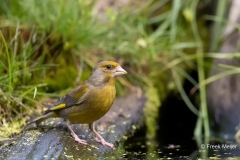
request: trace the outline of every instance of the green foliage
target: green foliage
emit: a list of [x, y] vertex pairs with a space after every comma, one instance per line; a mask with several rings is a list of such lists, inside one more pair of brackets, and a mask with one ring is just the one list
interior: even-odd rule
[[85, 46], [86, 44], [91, 42], [94, 37], [94, 32], [99, 31], [92, 28], [96, 25], [95, 24], [91, 17], [91, 11], [89, 5], [89, 1], [84, 1], [68, 0], [70, 1], [61, 0], [41, 1], [23, 0], [21, 1], [11, 0], [8, 11], [9, 12], [8, 17], [14, 20], [29, 23], [34, 25], [43, 32], [49, 32], [55, 36], [54, 40], [58, 41], [60, 36], [62, 38], [62, 42], [64, 42], [64, 48], [66, 49], [76, 47], [76, 45], [81, 45]]

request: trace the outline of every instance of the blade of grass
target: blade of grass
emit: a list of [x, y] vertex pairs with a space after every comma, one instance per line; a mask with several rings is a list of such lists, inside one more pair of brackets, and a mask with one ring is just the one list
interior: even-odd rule
[[190, 84], [197, 85], [198, 84], [196, 80], [189, 75], [185, 70], [179, 67], [180, 68], [174, 67], [175, 70], [185, 78], [189, 81], [192, 83]]
[[159, 23], [164, 20], [169, 16], [170, 12], [171, 11], [168, 11], [164, 13], [151, 18], [149, 20], [147, 23], [147, 24], [151, 25], [149, 24]]
[[153, 6], [152, 6], [149, 13], [152, 13], [156, 11], [162, 7], [168, 2], [170, 1], [168, 0], [160, 0], [162, 1], [157, 1], [156, 3], [156, 0]]
[[233, 22], [223, 18], [224, 17], [220, 17], [211, 15], [206, 15], [205, 18], [207, 20], [209, 20], [220, 23], [227, 25], [231, 25], [233, 27], [238, 30], [240, 30], [240, 26], [239, 23]]
[[227, 76], [235, 74], [239, 74], [240, 73], [240, 69], [238, 67], [238, 69], [223, 71], [219, 73], [204, 80], [199, 84], [194, 87], [191, 91], [191, 94], [194, 94], [195, 91], [201, 87], [204, 87], [202, 86], [206, 87], [206, 85], [207, 85], [218, 80]]
[[[221, 33], [223, 33], [223, 26], [224, 28], [223, 24], [220, 23], [215, 21], [213, 29], [214, 33], [213, 33], [211, 42], [212, 42], [210, 46], [210, 50], [211, 52], [216, 51], [219, 44], [220, 39], [222, 35]], [[223, 18], [225, 15], [227, 8], [228, 1], [226, 0], [220, 0], [222, 1], [217, 1], [217, 11], [216, 16], [220, 18]]]
[[35, 94], [36, 87], [33, 87], [29, 89], [21, 94], [20, 97], [24, 97], [25, 96], [31, 92], [34, 91], [34, 96]]
[[153, 42], [156, 40], [154, 39], [160, 38], [158, 37], [164, 34], [166, 34], [166, 31], [170, 25], [171, 22], [169, 17], [171, 16], [169, 16], [155, 31], [150, 35], [149, 40], [149, 41]]
[[174, 78], [175, 83], [181, 96], [188, 107], [192, 112], [198, 116], [199, 114], [199, 112], [189, 99], [186, 93], [183, 88], [182, 83], [178, 75], [178, 74], [174, 69], [173, 67], [172, 72], [172, 74]]
[[[175, 66], [179, 65], [181, 63], [189, 61], [192, 61], [198, 58], [197, 57], [196, 55], [186, 55], [175, 59], [170, 62], [166, 63], [162, 69], [151, 72], [151, 74], [150, 75], [154, 77], [155, 76], [156, 76], [169, 69], [170, 69]], [[228, 59], [239, 58], [240, 57], [240, 53], [230, 53], [232, 54], [226, 53], [206, 53], [206, 55], [200, 55], [205, 57], [201, 57], [203, 58], [211, 58], [224, 59]]]
[[170, 38], [170, 42], [172, 42], [172, 44], [175, 40], [176, 39], [177, 27], [176, 28], [177, 24], [178, 18], [181, 6], [181, 1], [179, 0], [173, 0], [173, 7], [171, 15], [171, 25]]
[[13, 90], [11, 89], [12, 87], [12, 66], [9, 52], [8, 51], [8, 46], [2, 33], [3, 32], [0, 32], [1, 38], [5, 48], [5, 51], [7, 55], [8, 69], [8, 74], [7, 72], [8, 76], [8, 83], [9, 89], [8, 90], [9, 94], [12, 94]]
[[[192, 1], [192, 6], [191, 6], [193, 17], [194, 17], [192, 22], [191, 24], [194, 36], [197, 42], [201, 44], [201, 48], [200, 46], [197, 50], [197, 67], [198, 71], [199, 83], [201, 84], [204, 80], [205, 79], [204, 72], [203, 47], [200, 35], [199, 34], [196, 19], [197, 3], [198, 5], [199, 0], [195, 0], [197, 1]], [[200, 106], [201, 115], [200, 115], [203, 121], [204, 131], [204, 136], [206, 137], [210, 137], [210, 131], [208, 115], [207, 105], [206, 94], [206, 90], [205, 86], [201, 86], [199, 89], [200, 93], [200, 99], [201, 103]], [[199, 128], [195, 128], [196, 132], [193, 133], [196, 133], [197, 131], [201, 131], [201, 129]], [[196, 127], [201, 127], [197, 125]], [[200, 132], [199, 134], [201, 134]]]

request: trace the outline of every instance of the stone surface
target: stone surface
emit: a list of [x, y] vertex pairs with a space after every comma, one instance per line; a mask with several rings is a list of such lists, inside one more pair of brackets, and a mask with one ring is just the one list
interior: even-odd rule
[[122, 149], [122, 142], [140, 126], [143, 122], [143, 109], [146, 99], [140, 94], [134, 92], [125, 97], [121, 97], [117, 98], [109, 112], [102, 118], [95, 123], [96, 129], [102, 136], [107, 141], [115, 145], [115, 151], [94, 141], [95, 135], [88, 130], [88, 125], [73, 125], [74, 130], [80, 138], [87, 140], [88, 144], [87, 146], [82, 145], [75, 142], [67, 128], [66, 123], [61, 118], [49, 119], [42, 123], [37, 127], [31, 126], [18, 137], [10, 141], [3, 142], [0, 148], [0, 159], [8, 159], [12, 160], [17, 159], [56, 159], [95, 159], [99, 157], [110, 158], [118, 157]]
[[[234, 136], [238, 127], [239, 129], [240, 115], [239, 117], [240, 109], [240, 76], [236, 74], [232, 74], [224, 77], [209, 84], [207, 92], [208, 104], [210, 108], [211, 113], [213, 117], [212, 119], [211, 128], [217, 137], [230, 140], [234, 139]], [[233, 0], [228, 17], [228, 21], [232, 23], [227, 23], [224, 33], [223, 42], [221, 47], [219, 50], [220, 53], [230, 53], [228, 54], [239, 52], [239, 44], [240, 34], [239, 29], [232, 24], [240, 24], [240, 11], [239, 9], [240, 5], [240, 1], [236, 0]], [[232, 70], [220, 66], [221, 64], [225, 65], [234, 66], [240, 66], [240, 62], [239, 58], [225, 59], [218, 58], [220, 59], [214, 59], [211, 71], [210, 76], [214, 76], [225, 71]]]

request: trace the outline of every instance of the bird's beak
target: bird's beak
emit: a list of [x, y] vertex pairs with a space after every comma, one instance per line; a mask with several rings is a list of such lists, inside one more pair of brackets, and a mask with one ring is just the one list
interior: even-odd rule
[[121, 66], [117, 66], [119, 67], [116, 67], [116, 69], [113, 74], [115, 77], [118, 76], [123, 75], [127, 73]]

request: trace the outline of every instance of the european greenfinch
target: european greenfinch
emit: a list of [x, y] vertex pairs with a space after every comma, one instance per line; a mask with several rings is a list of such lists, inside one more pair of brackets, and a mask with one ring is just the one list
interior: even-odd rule
[[90, 76], [87, 80], [76, 87], [69, 92], [69, 93], [62, 97], [56, 102], [53, 105], [50, 109], [46, 110], [42, 116], [29, 123], [37, 122], [35, 123], [39, 124], [44, 120], [48, 118], [52, 118], [59, 117], [63, 118], [67, 120], [67, 125], [74, 139], [79, 143], [87, 145], [86, 141], [78, 138], [78, 137], [72, 129], [70, 124], [89, 124], [90, 129], [96, 136], [95, 140], [100, 143], [109, 147], [114, 148], [114, 145], [105, 141], [96, 131], [94, 127], [94, 122], [101, 118], [108, 112], [112, 105], [115, 99], [116, 94], [115, 83], [117, 77], [123, 75], [127, 73], [118, 63], [111, 61], [104, 61], [97, 64], [97, 65], [93, 70]]

